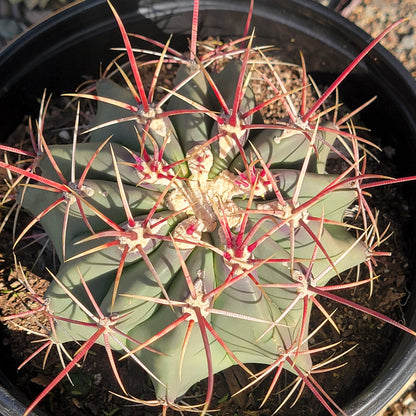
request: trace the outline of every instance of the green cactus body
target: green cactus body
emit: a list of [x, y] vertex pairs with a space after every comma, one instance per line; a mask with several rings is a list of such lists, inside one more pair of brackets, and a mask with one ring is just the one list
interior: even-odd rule
[[[95, 309], [81, 281], [81, 275], [104, 315], [122, 317], [116, 327], [126, 335], [118, 337], [158, 378], [154, 382], [157, 400], [173, 403], [198, 381], [210, 376], [206, 357], [211, 356], [213, 374], [235, 364], [259, 363], [269, 365], [288, 354], [304, 374], [311, 370], [312, 362], [308, 349], [308, 329], [311, 301], [304, 301], [302, 282], [306, 279], [322, 287], [334, 276], [365, 261], [367, 254], [365, 243], [348, 231], [342, 223], [345, 211], [356, 199], [356, 192], [351, 184], [325, 172], [327, 156], [336, 138], [336, 133], [270, 128], [249, 130], [252, 117], [240, 118], [256, 105], [250, 82], [245, 86], [234, 120], [232, 114], [224, 114], [203, 72], [184, 65], [179, 68], [176, 85], [180, 84], [165, 107], [170, 111], [192, 109], [191, 100], [220, 115], [220, 123], [204, 112], [163, 116], [164, 109], [153, 105], [145, 115], [130, 90], [106, 78], [97, 82], [97, 96], [111, 99], [132, 107], [125, 107], [98, 100], [97, 113], [90, 141], [77, 144], [75, 154], [72, 146], [53, 145], [49, 150], [67, 183], [75, 176], [71, 192], [66, 195], [55, 189], [27, 188], [21, 197], [23, 205], [36, 216], [60, 198], [65, 199], [41, 218], [41, 223], [52, 241], [62, 262], [56, 281], [52, 282], [47, 293], [53, 313], [68, 320], [59, 320], [55, 334], [59, 342], [88, 340], [97, 328], [78, 324], [92, 321], [80, 304], [90, 311]], [[221, 72], [210, 75], [231, 111], [233, 107], [240, 72], [245, 70], [240, 60], [230, 60]], [[45, 178], [61, 183], [62, 179], [49, 157], [44, 156], [39, 168]], [[153, 338], [150, 346], [162, 354], [137, 346], [133, 339], [143, 343]], [[76, 185], [89, 166], [81, 190]], [[62, 285], [79, 300], [77, 304], [68, 295]], [[113, 349], [124, 352], [119, 343], [111, 343]], [[191, 297], [190, 278], [195, 286], [195, 297]], [[205, 144], [223, 131], [218, 140]], [[65, 237], [62, 230], [67, 217]], [[285, 364], [286, 369], [294, 371], [291, 365]], [[130, 213], [135, 223], [128, 222]], [[189, 325], [192, 329], [186, 342]], [[167, 334], [158, 336], [167, 327]]]

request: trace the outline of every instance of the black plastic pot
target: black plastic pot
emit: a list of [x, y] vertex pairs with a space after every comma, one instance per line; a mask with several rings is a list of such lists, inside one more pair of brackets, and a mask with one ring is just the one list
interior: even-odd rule
[[[87, 0], [66, 9], [24, 34], [0, 54], [0, 138], [5, 138], [21, 121], [24, 115], [30, 113], [37, 114], [39, 98], [44, 89], [57, 93], [73, 91], [84, 75], [98, 76], [100, 62], [107, 63], [116, 54], [109, 49], [121, 45], [121, 37], [105, 0]], [[368, 43], [371, 37], [335, 13], [309, 0], [256, 0], [253, 20], [258, 44], [274, 44], [280, 47], [279, 56], [290, 61], [297, 60], [299, 49], [303, 52], [309, 71], [318, 82], [328, 83], [335, 78]], [[397, 165], [401, 175], [414, 174], [416, 147], [416, 83], [406, 70], [383, 47], [377, 46], [340, 87], [342, 101], [352, 109], [377, 94], [378, 100], [362, 113], [363, 122], [385, 143], [395, 147]], [[186, 48], [191, 18], [192, 0], [112, 0], [129, 31], [141, 33], [151, 38], [166, 40], [171, 33], [175, 34], [173, 46], [182, 50]], [[349, 416], [373, 416], [390, 401], [416, 370], [416, 339], [398, 332], [391, 356], [378, 377], [359, 397], [353, 398], [345, 410]], [[242, 35], [249, 2], [244, 0], [200, 0], [200, 38], [213, 35], [225, 38]], [[13, 416], [21, 415], [24, 407], [10, 395], [7, 387], [0, 392], [0, 414]], [[408, 321], [412, 327], [416, 327], [416, 293], [414, 289], [408, 307]], [[407, 184], [406, 191], [411, 212], [415, 213], [415, 189]], [[413, 251], [412, 237], [416, 228], [413, 222], [408, 223], [410, 247]], [[410, 259], [415, 257], [414, 251], [408, 254]]]

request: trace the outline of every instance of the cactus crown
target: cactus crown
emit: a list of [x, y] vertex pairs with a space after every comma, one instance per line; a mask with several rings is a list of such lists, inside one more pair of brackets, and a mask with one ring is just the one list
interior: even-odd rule
[[[327, 297], [387, 320], [385, 316], [344, 300], [331, 292], [344, 285], [328, 286], [332, 277], [363, 263], [369, 266], [370, 276], [356, 286], [373, 281], [374, 234], [379, 239], [375, 217], [367, 204], [364, 189], [399, 181], [365, 173], [365, 141], [356, 135], [349, 116], [336, 120], [335, 109], [319, 110], [326, 99], [367, 52], [363, 52], [310, 108], [306, 107], [306, 71], [303, 63], [303, 86], [297, 91], [287, 91], [262, 49], [254, 47], [246, 29], [242, 39], [219, 46], [213, 52], [198, 54], [194, 35], [191, 39], [190, 59], [164, 45], [148, 90], [144, 86], [129, 38], [115, 9], [110, 4], [121, 32], [130, 65], [131, 79], [118, 64], [121, 83], [104, 76], [95, 85], [96, 90], [68, 95], [97, 102], [97, 113], [87, 142], [79, 142], [77, 112], [73, 145], [47, 145], [39, 122], [38, 153], [27, 170], [2, 162], [2, 166], [36, 184], [22, 187], [17, 199], [34, 217], [19, 239], [39, 220], [55, 248], [62, 265], [43, 298], [36, 296], [40, 311], [51, 320], [49, 342], [58, 346], [75, 339], [83, 345], [57, 379], [34, 401], [28, 412], [80, 361], [94, 342], [103, 345], [123, 394], [128, 395], [115, 363], [114, 351], [132, 359], [149, 374], [154, 386], [155, 400], [147, 404], [178, 408], [177, 400], [196, 382], [208, 377], [207, 395], [199, 411], [207, 412], [214, 388], [214, 374], [236, 364], [251, 376], [253, 385], [272, 372], [276, 374], [265, 399], [271, 394], [282, 369], [293, 372], [302, 385], [307, 385], [333, 416], [338, 408], [311, 379], [313, 348], [308, 344], [317, 329], [308, 327], [312, 307], [322, 310], [322, 320], [335, 324], [316, 296]], [[164, 64], [180, 61], [173, 87], [155, 99], [157, 81]], [[259, 112], [274, 102], [280, 102], [289, 116], [269, 125], [262, 120]], [[274, 93], [266, 102], [256, 103], [253, 87], [254, 78], [260, 78]], [[346, 210], [356, 202], [364, 227], [360, 229], [345, 223]], [[325, 173], [329, 153], [339, 157], [348, 168], [338, 174]], [[265, 364], [265, 369], [254, 375], [246, 365], [250, 363]], [[261, 73], [260, 61], [272, 70], [272, 78]], [[295, 92], [301, 97], [299, 109], [295, 107], [291, 98]], [[386, 31], [369, 46], [369, 50], [385, 35]], [[334, 146], [336, 140], [343, 145], [342, 150]], [[393, 321], [405, 331], [413, 332]]]

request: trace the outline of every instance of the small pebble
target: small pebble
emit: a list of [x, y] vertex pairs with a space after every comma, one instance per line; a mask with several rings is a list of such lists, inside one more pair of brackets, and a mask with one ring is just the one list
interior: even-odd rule
[[68, 141], [71, 139], [70, 133], [66, 130], [61, 130], [59, 133], [59, 137], [63, 140]]
[[9, 42], [19, 35], [23, 30], [24, 26], [13, 19], [5, 17], [0, 17], [0, 38], [2, 38], [6, 43]]

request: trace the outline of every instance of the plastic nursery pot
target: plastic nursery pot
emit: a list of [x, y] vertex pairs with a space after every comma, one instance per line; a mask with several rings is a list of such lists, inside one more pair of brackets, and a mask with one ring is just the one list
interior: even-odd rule
[[[98, 76], [101, 61], [104, 65], [116, 54], [109, 48], [121, 45], [120, 35], [109, 8], [104, 0], [91, 0], [72, 5], [24, 34], [0, 53], [0, 138], [5, 139], [21, 121], [25, 114], [38, 114], [38, 100], [44, 89], [57, 94], [74, 90], [85, 75]], [[335, 13], [309, 0], [256, 0], [252, 24], [256, 29], [256, 44], [273, 44], [279, 47], [278, 55], [282, 60], [292, 62], [297, 60], [299, 49], [304, 54], [308, 70], [317, 82], [328, 85], [368, 43], [371, 37]], [[352, 109], [377, 94], [379, 99], [361, 114], [362, 121], [384, 144], [396, 148], [395, 161], [402, 176], [414, 173], [414, 157], [416, 150], [416, 83], [403, 67], [383, 48], [378, 45], [341, 85], [340, 94], [344, 103]], [[148, 37], [164, 41], [173, 33], [173, 47], [185, 50], [191, 22], [192, 0], [112, 0], [129, 32], [138, 32]], [[353, 398], [344, 409], [349, 416], [373, 416], [393, 398], [416, 371], [416, 339], [397, 332], [397, 338], [389, 359], [376, 379], [359, 397]], [[236, 0], [200, 0], [200, 38], [215, 35], [225, 39], [241, 35], [248, 9], [248, 1]], [[17, 400], [11, 386], [1, 379], [3, 386], [0, 393], [0, 414], [13, 416], [21, 415], [25, 406]], [[407, 306], [407, 323], [416, 328], [416, 294], [413, 294]], [[415, 217], [415, 188], [406, 184], [406, 193], [411, 217]], [[411, 237], [416, 224], [412, 222], [405, 225]], [[409, 251], [408, 258], [416, 257]]]

